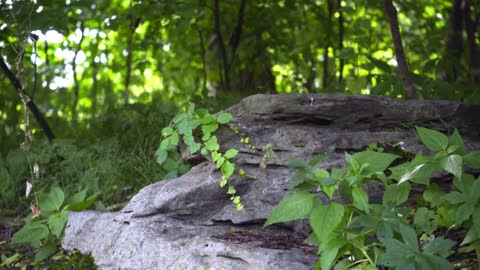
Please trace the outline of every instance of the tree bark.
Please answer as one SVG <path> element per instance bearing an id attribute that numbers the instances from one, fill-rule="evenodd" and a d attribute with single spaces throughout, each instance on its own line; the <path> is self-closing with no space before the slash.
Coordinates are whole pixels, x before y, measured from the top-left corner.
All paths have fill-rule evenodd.
<path id="1" fill-rule="evenodd" d="M 462 35 L 463 21 L 462 6 L 463 0 L 452 0 L 452 7 L 450 11 L 450 16 L 448 20 L 447 27 L 447 34 L 445 40 L 445 52 L 443 56 L 443 66 L 441 66 L 442 70 L 439 74 L 438 77 L 443 80 L 451 82 L 457 80 L 458 75 L 457 66 L 459 62 L 462 55 L 463 49 Z"/>
<path id="2" fill-rule="evenodd" d="M 223 38 L 221 31 L 220 19 L 220 15 L 219 0 L 214 0 L 214 18 L 215 30 L 217 39 L 217 43 L 219 48 L 219 55 L 222 62 L 221 66 L 222 66 L 224 82 L 223 81 L 222 86 L 223 90 L 230 90 L 230 82 L 229 69 L 230 69 L 229 65 L 225 46 Z"/>
<path id="3" fill-rule="evenodd" d="M 392 0 L 384 0 L 384 6 L 389 20 L 390 28 L 395 50 L 396 59 L 401 80 L 404 86 L 405 91 L 405 95 L 407 99 L 414 99 L 416 96 L 416 90 L 413 83 L 406 59 L 401 39 L 396 8 L 394 6 Z"/>
<path id="4" fill-rule="evenodd" d="M 231 56 L 230 66 L 234 65 L 233 64 L 234 59 L 241 40 L 242 31 L 244 19 L 246 0 L 241 0 L 238 16 L 237 23 L 230 39 L 230 43 L 232 55 Z"/>
<path id="5" fill-rule="evenodd" d="M 24 90 L 20 82 L 16 76 L 12 72 L 8 67 L 4 61 L 2 56 L 0 56 L 0 67 L 4 72 L 7 77 L 10 81 L 22 99 L 27 105 L 30 110 L 36 119 L 39 125 L 43 131 L 49 141 L 52 142 L 55 138 L 55 137 L 48 124 L 36 105 L 33 101 Z"/>
<path id="6" fill-rule="evenodd" d="M 467 44 L 469 55 L 468 64 L 469 62 L 469 68 L 470 78 L 473 83 L 480 83 L 480 50 L 476 40 L 475 34 L 477 30 L 477 26 L 474 22 L 471 17 L 470 10 L 470 0 L 464 0 L 464 5 L 463 9 L 464 13 L 463 16 L 465 25 L 465 29 L 467 36 Z"/>
<path id="7" fill-rule="evenodd" d="M 337 7 L 339 14 L 338 21 L 339 33 L 338 38 L 339 36 L 338 42 L 339 52 L 343 49 L 344 31 L 344 27 L 343 14 L 341 4 L 342 0 L 338 0 L 337 3 Z M 339 63 L 339 82 L 342 82 L 343 80 L 344 58 L 340 58 Z"/>

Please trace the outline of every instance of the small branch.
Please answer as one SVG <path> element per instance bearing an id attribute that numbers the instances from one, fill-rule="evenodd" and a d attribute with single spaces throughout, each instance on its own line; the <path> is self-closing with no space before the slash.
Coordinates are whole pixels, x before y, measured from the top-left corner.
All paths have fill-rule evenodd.
<path id="1" fill-rule="evenodd" d="M 408 67 L 405 56 L 400 33 L 396 8 L 394 6 L 392 0 L 384 0 L 384 5 L 389 21 L 391 33 L 394 45 L 396 58 L 401 79 L 405 89 L 405 94 L 407 99 L 414 99 L 416 96 L 416 90 L 413 83 Z"/>
<path id="2" fill-rule="evenodd" d="M 30 110 L 50 142 L 52 142 L 55 138 L 55 137 L 48 124 L 42 114 L 38 109 L 38 108 L 31 98 L 25 92 L 23 87 L 18 79 L 8 67 L 4 61 L 2 56 L 0 56 L 0 67 L 3 71 L 14 87 L 15 89 L 22 99 L 27 105 Z"/>

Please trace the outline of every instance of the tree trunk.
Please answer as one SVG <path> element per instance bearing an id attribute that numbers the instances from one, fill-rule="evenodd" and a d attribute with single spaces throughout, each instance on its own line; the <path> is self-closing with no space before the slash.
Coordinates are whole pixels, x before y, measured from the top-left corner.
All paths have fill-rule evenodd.
<path id="1" fill-rule="evenodd" d="M 217 39 L 217 43 L 219 48 L 219 55 L 222 62 L 221 67 L 222 65 L 223 75 L 224 81 L 222 85 L 222 90 L 230 90 L 230 88 L 229 65 L 225 46 L 223 38 L 221 31 L 220 19 L 220 15 L 219 0 L 214 0 L 214 10 L 215 30 Z"/>
<path id="2" fill-rule="evenodd" d="M 384 5 L 389 21 L 391 33 L 394 45 L 396 58 L 398 66 L 399 74 L 405 89 L 405 94 L 407 99 L 414 99 L 416 96 L 416 90 L 413 83 L 408 67 L 401 39 L 396 8 L 394 6 L 392 0 L 384 0 Z"/>

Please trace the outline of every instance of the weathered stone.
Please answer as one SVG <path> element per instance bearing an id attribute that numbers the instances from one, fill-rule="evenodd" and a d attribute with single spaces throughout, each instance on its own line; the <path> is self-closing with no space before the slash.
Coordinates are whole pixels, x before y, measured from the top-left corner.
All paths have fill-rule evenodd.
<path id="1" fill-rule="evenodd" d="M 217 132 L 223 149 L 236 148 L 241 152 L 235 159 L 238 168 L 244 169 L 250 177 L 244 178 L 236 177 L 232 180 L 245 207 L 244 211 L 238 212 L 223 189 L 219 188 L 220 175 L 208 160 L 198 164 L 187 174 L 176 179 L 166 180 L 147 186 L 134 196 L 127 206 L 119 212 L 107 212 L 89 211 L 70 214 L 62 247 L 70 251 L 76 249 L 84 253 L 91 253 L 100 269 L 312 269 L 317 259 L 311 247 L 303 244 L 299 236 L 305 236 L 304 221 L 263 229 L 262 225 L 274 206 L 290 191 L 289 181 L 293 173 L 286 165 L 291 157 L 306 159 L 318 154 L 328 154 L 330 159 L 319 164 L 323 168 L 328 169 L 344 165 L 344 153 L 359 151 L 376 142 L 402 142 L 407 151 L 416 152 L 423 149 L 415 135 L 414 124 L 450 133 L 457 127 L 464 138 L 467 149 L 480 149 L 480 106 L 442 101 L 403 101 L 373 96 L 321 95 L 293 95 L 253 95 L 228 110 L 235 116 L 233 123 L 250 139 L 250 144 L 256 147 L 257 151 L 240 142 L 240 137 L 227 127 Z M 264 154 L 261 149 L 269 144 L 272 150 L 272 155 L 265 170 L 259 167 Z M 368 188 L 371 201 L 378 201 L 382 193 L 374 185 Z M 285 239 L 290 245 L 284 245 L 280 239 Z M 230 240 L 239 238 L 239 243 Z M 233 233 L 235 237 L 225 237 Z"/>

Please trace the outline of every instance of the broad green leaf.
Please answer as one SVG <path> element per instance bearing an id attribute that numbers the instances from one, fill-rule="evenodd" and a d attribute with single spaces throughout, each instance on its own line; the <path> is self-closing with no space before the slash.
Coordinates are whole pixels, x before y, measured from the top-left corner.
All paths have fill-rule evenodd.
<path id="1" fill-rule="evenodd" d="M 217 137 L 216 136 L 212 136 L 206 143 L 205 141 L 205 146 L 206 150 L 211 151 L 209 152 L 218 151 L 219 149 L 219 145 L 217 141 Z"/>
<path id="2" fill-rule="evenodd" d="M 288 162 L 288 166 L 292 168 L 296 168 L 296 169 L 300 168 L 304 168 L 308 166 L 306 162 L 300 159 L 296 158 L 289 158 Z"/>
<path id="3" fill-rule="evenodd" d="M 233 118 L 232 114 L 228 113 L 222 113 L 217 117 L 218 123 L 223 124 L 229 123 Z"/>
<path id="4" fill-rule="evenodd" d="M 216 162 L 216 168 L 219 169 L 224 163 L 226 159 L 224 157 L 220 157 Z"/>
<path id="5" fill-rule="evenodd" d="M 400 233 L 402 237 L 403 241 L 407 246 L 416 251 L 419 251 L 418 240 L 415 230 L 411 227 L 405 224 L 400 224 Z"/>
<path id="6" fill-rule="evenodd" d="M 435 216 L 435 212 L 426 208 L 427 207 L 419 207 L 415 213 L 414 218 L 414 224 L 417 229 L 422 232 L 424 232 L 428 234 L 432 234 L 437 228 L 438 226 L 434 221 Z"/>
<path id="7" fill-rule="evenodd" d="M 193 130 L 199 126 L 200 125 L 200 121 L 198 120 L 193 120 L 187 119 L 177 124 L 178 133 L 183 135 L 184 134 L 191 134 Z"/>
<path id="8" fill-rule="evenodd" d="M 451 149 L 451 152 L 448 153 L 453 154 L 464 155 L 465 153 L 465 147 L 464 142 L 457 129 L 455 129 L 452 135 L 449 139 L 449 149 Z"/>
<path id="9" fill-rule="evenodd" d="M 468 203 L 464 203 L 466 204 L 461 205 L 456 212 L 455 224 L 460 225 L 465 221 L 468 220 L 472 215 L 475 209 L 474 205 Z"/>
<path id="10" fill-rule="evenodd" d="M 16 244 L 21 243 L 29 243 L 33 242 L 38 241 L 45 238 L 49 235 L 49 231 L 47 226 L 41 223 L 37 222 L 31 222 L 33 223 L 28 223 L 18 231 L 16 232 L 12 238 L 12 243 Z"/>
<path id="11" fill-rule="evenodd" d="M 476 241 L 480 240 L 480 208 L 477 207 L 474 211 L 474 212 L 472 216 L 472 223 L 465 237 L 460 245 L 465 245 L 470 243 Z"/>
<path id="12" fill-rule="evenodd" d="M 413 170 L 408 171 L 398 180 L 398 184 L 402 184 L 402 183 L 411 179 L 415 176 L 415 174 L 419 172 L 422 167 L 426 165 L 425 164 L 421 164 L 416 166 L 412 169 Z"/>
<path id="13" fill-rule="evenodd" d="M 189 145 L 189 150 L 191 155 L 192 153 L 192 155 L 198 152 L 198 151 L 201 147 L 201 144 L 199 143 L 193 143 Z"/>
<path id="14" fill-rule="evenodd" d="M 340 238 L 334 238 L 325 245 L 325 247 L 320 256 L 320 260 L 321 268 L 322 270 L 326 270 L 331 269 L 332 264 L 333 264 L 337 257 L 338 253 L 341 248 L 347 244 L 347 240 Z"/>
<path id="15" fill-rule="evenodd" d="M 216 118 L 212 115 L 208 113 L 209 114 L 206 114 L 202 117 L 200 119 L 201 124 L 203 124 L 203 125 L 212 123 L 216 121 Z"/>
<path id="16" fill-rule="evenodd" d="M 321 169 L 315 168 L 313 171 L 314 180 L 318 182 L 322 181 L 321 180 L 326 178 L 330 176 L 327 170 L 323 169 Z"/>
<path id="17" fill-rule="evenodd" d="M 401 266 L 405 264 L 411 259 L 408 258 L 416 255 L 403 243 L 395 239 L 390 238 L 385 240 L 386 250 L 384 254 L 380 259 L 378 263 L 381 265 L 388 267 L 396 267 Z"/>
<path id="18" fill-rule="evenodd" d="M 451 155 L 444 157 L 441 161 L 440 165 L 441 163 L 442 168 L 451 173 L 455 176 L 461 178 L 463 168 L 462 163 L 462 157 L 459 155 L 453 154 L 455 155 Z"/>
<path id="19" fill-rule="evenodd" d="M 57 245 L 51 244 L 43 247 L 36 253 L 34 259 L 34 263 L 37 263 L 42 261 L 49 257 L 50 255 L 54 254 L 57 249 L 56 246 Z"/>
<path id="20" fill-rule="evenodd" d="M 159 147 L 159 151 L 156 152 L 157 160 L 156 160 L 159 165 L 163 165 L 161 164 L 166 160 L 168 156 L 168 152 L 165 150 L 160 150 L 160 149 Z"/>
<path id="21" fill-rule="evenodd" d="M 202 125 L 202 130 L 203 134 L 210 134 L 214 132 L 218 129 L 219 126 L 218 123 L 213 123 L 206 125 Z"/>
<path id="22" fill-rule="evenodd" d="M 438 131 L 421 127 L 416 126 L 416 129 L 419 136 L 424 145 L 431 150 L 436 151 L 446 150 L 448 146 L 448 137 L 442 133 L 438 132 Z"/>
<path id="23" fill-rule="evenodd" d="M 54 187 L 50 192 L 49 194 L 41 193 L 38 196 L 38 201 L 40 209 L 44 211 L 52 211 L 59 210 L 64 201 L 64 194 L 63 190 L 58 187 Z"/>
<path id="24" fill-rule="evenodd" d="M 85 199 L 88 189 L 89 188 L 87 188 L 73 195 L 69 200 L 69 204 L 76 204 L 81 202 Z"/>
<path id="25" fill-rule="evenodd" d="M 429 254 L 424 254 L 423 257 L 426 257 L 430 262 L 430 264 L 429 264 L 432 270 L 452 270 L 453 268 L 449 261 L 442 257 L 436 256 Z"/>
<path id="26" fill-rule="evenodd" d="M 217 161 L 218 159 L 222 157 L 222 154 L 216 151 L 214 151 L 211 153 L 211 157 L 213 161 Z"/>
<path id="27" fill-rule="evenodd" d="M 61 234 L 68 219 L 68 210 L 64 210 L 59 213 L 52 214 L 48 219 L 48 226 L 51 232 L 54 236 L 60 237 Z"/>
<path id="28" fill-rule="evenodd" d="M 318 163 L 323 161 L 327 159 L 328 157 L 327 155 L 321 154 L 319 155 L 317 155 L 313 157 L 308 161 L 308 165 L 311 166 L 316 166 Z"/>
<path id="29" fill-rule="evenodd" d="M 227 160 L 225 161 L 224 161 L 221 167 L 221 171 L 224 178 L 225 177 L 227 179 L 231 177 L 231 176 L 234 172 L 235 166 L 234 164 Z"/>
<path id="30" fill-rule="evenodd" d="M 409 196 L 411 188 L 411 185 L 407 182 L 406 182 L 399 184 L 395 184 L 389 185 L 387 186 L 383 196 L 383 205 L 392 207 L 394 206 L 398 206 L 407 200 Z"/>
<path id="31" fill-rule="evenodd" d="M 88 209 L 96 200 L 100 193 L 98 192 L 89 197 L 85 200 L 79 203 L 70 205 L 69 209 L 73 211 L 80 211 Z"/>
<path id="32" fill-rule="evenodd" d="M 381 172 L 385 171 L 392 162 L 400 156 L 392 154 L 367 150 L 361 152 L 355 153 L 353 156 L 361 167 L 364 163 L 369 165 L 364 173 L 368 173 Z"/>
<path id="33" fill-rule="evenodd" d="M 162 135 L 163 137 L 167 137 L 171 135 L 173 132 L 173 128 L 171 127 L 166 127 L 162 129 Z"/>
<path id="34" fill-rule="evenodd" d="M 464 159 L 465 165 L 471 168 L 476 169 L 480 169 L 480 151 L 474 151 L 469 153 L 463 157 Z"/>
<path id="35" fill-rule="evenodd" d="M 228 149 L 224 155 L 225 158 L 228 159 L 234 158 L 238 153 L 239 151 L 235 149 L 229 149 L 229 151 Z"/>
<path id="36" fill-rule="evenodd" d="M 446 201 L 452 204 L 458 204 L 463 202 L 466 200 L 465 195 L 459 192 L 453 191 L 454 192 L 449 192 L 444 195 L 441 197 L 442 201 Z"/>
<path id="37" fill-rule="evenodd" d="M 434 183 L 430 185 L 429 185 L 423 194 L 423 199 L 428 202 L 434 207 L 435 207 L 439 206 L 442 202 L 441 198 L 443 197 L 445 193 L 441 191 L 438 185 Z"/>
<path id="38" fill-rule="evenodd" d="M 369 209 L 368 194 L 360 187 L 356 187 L 352 189 L 353 205 L 358 209 L 363 211 L 367 213 L 369 213 Z"/>
<path id="39" fill-rule="evenodd" d="M 170 141 L 169 139 L 170 144 L 175 145 L 173 146 L 177 146 L 179 142 L 179 135 L 176 131 L 172 133 L 170 137 Z"/>
<path id="40" fill-rule="evenodd" d="M 442 237 L 438 237 L 434 239 L 429 241 L 425 244 L 423 248 L 423 252 L 429 254 L 440 254 L 448 251 L 457 243 L 453 241 Z"/>
<path id="41" fill-rule="evenodd" d="M 318 240 L 323 243 L 331 237 L 331 235 L 341 222 L 343 218 L 345 211 L 344 206 L 333 202 L 328 205 L 321 205 L 313 209 L 310 215 L 310 225 L 315 233 Z"/>
<path id="42" fill-rule="evenodd" d="M 289 194 L 281 200 L 279 204 L 274 208 L 271 214 L 265 223 L 264 227 L 275 223 L 286 222 L 303 218 L 309 215 L 312 209 L 313 205 L 314 195 L 304 191 L 297 191 Z"/>
<path id="43" fill-rule="evenodd" d="M 358 173 L 360 169 L 360 165 L 359 164 L 351 154 L 345 153 L 345 157 L 350 170 L 355 173 Z"/>

